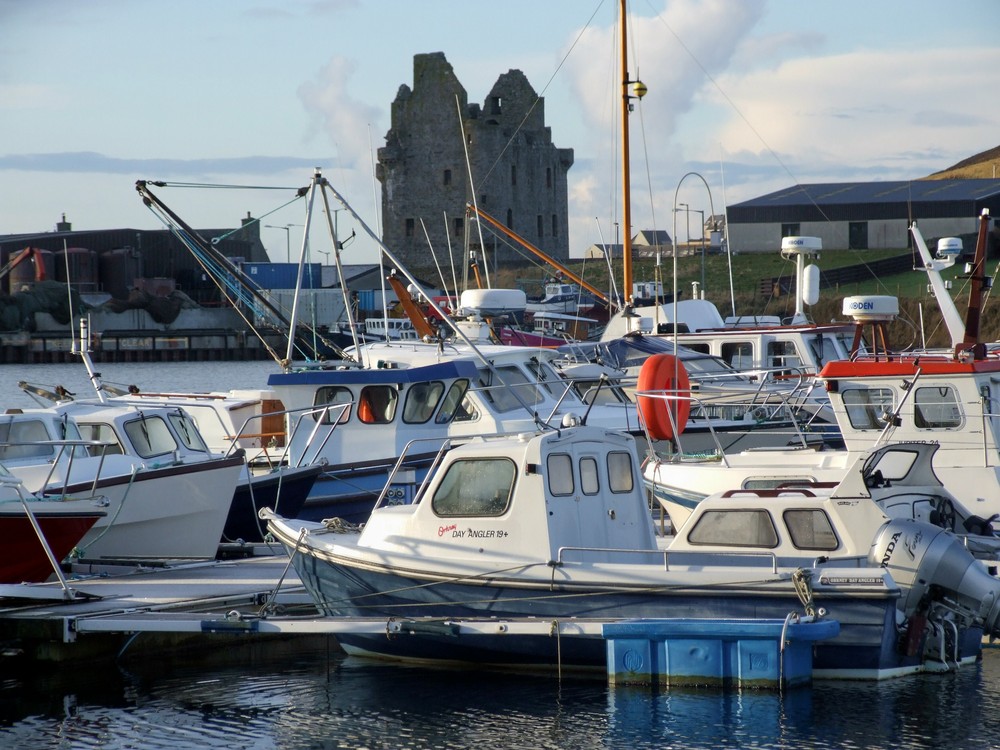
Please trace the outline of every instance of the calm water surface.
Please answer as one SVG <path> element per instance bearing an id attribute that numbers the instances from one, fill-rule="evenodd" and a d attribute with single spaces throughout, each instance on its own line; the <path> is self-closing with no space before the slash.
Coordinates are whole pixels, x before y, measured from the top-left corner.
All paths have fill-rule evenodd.
<path id="1" fill-rule="evenodd" d="M 611 688 L 601 679 L 583 680 L 477 672 L 427 670 L 346 658 L 331 643 L 318 646 L 314 640 L 219 650 L 212 655 L 160 663 L 123 658 L 119 663 L 0 675 L 0 748 L 115 748 L 191 750 L 198 748 L 322 749 L 343 748 L 477 748 L 633 748 L 779 748 L 786 750 L 821 748 L 957 748 L 975 750 L 1000 747 L 1000 651 L 987 649 L 982 664 L 954 674 L 920 676 L 883 683 L 821 683 L 781 695 L 772 692 Z M 268 362 L 98 365 L 105 380 L 153 390 L 204 390 L 263 386 L 276 365 Z M 16 386 L 20 379 L 90 395 L 82 365 L 0 365 L 2 408 L 35 406 Z"/>
<path id="2" fill-rule="evenodd" d="M 7 748 L 304 748 L 570 748 L 679 748 L 957 748 L 979 750 L 1000 745 L 1000 652 L 989 650 L 982 664 L 958 673 L 901 679 L 885 683 L 822 683 L 781 694 L 757 691 L 610 689 L 603 681 L 475 672 L 437 671 L 357 660 L 325 648 L 287 646 L 235 649 L 224 664 L 215 659 L 173 665 L 145 663 L 3 679 L 0 688 L 0 746 Z"/>
<path id="3" fill-rule="evenodd" d="M 278 365 L 270 361 L 247 362 L 147 363 L 95 363 L 95 368 L 106 383 L 120 386 L 137 385 L 141 390 L 158 392 L 182 390 L 205 391 L 265 387 L 269 374 L 280 371 Z M 48 387 L 62 385 L 79 398 L 93 398 L 95 393 L 82 363 L 75 363 L 22 365 L 0 364 L 0 409 L 33 407 L 40 405 L 17 386 L 20 380 Z"/>

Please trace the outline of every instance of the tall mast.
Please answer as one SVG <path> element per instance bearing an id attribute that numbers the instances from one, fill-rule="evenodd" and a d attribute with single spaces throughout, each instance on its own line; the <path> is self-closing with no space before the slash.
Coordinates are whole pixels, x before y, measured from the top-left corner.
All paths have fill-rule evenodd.
<path id="1" fill-rule="evenodd" d="M 628 63 L 627 56 L 627 35 L 626 0 L 620 0 L 620 44 L 622 85 L 621 128 L 622 150 L 622 193 L 623 199 L 622 222 L 623 256 L 623 293 L 626 304 L 631 303 L 633 297 L 632 266 L 629 144 L 629 111 L 630 107 Z"/>

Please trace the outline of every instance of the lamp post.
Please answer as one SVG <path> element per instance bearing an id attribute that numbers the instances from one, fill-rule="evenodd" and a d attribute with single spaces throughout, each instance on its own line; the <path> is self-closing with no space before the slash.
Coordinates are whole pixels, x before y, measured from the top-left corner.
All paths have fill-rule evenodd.
<path id="1" fill-rule="evenodd" d="M 680 180 L 675 190 L 673 208 L 674 206 L 674 237 L 676 246 L 676 218 L 677 206 L 687 204 L 679 204 L 677 200 L 682 185 L 689 176 L 694 176 L 699 178 L 705 186 L 709 196 L 711 215 L 715 216 L 714 205 L 711 195 L 711 191 L 705 178 L 700 174 L 696 172 L 687 172 Z M 674 335 L 674 341 L 676 346 L 677 324 L 677 277 L 678 273 L 677 262 L 677 254 L 675 248 L 674 257 L 673 276 Z M 732 276 L 731 261 L 730 259 L 730 286 L 733 308 L 733 313 L 735 316 L 735 299 Z"/>
<path id="2" fill-rule="evenodd" d="M 701 286 L 702 294 L 704 294 L 705 288 L 706 267 L 705 242 L 705 210 L 694 210 L 694 212 L 700 215 L 701 225 L 700 241 L 701 247 Z"/>
<path id="3" fill-rule="evenodd" d="M 287 224 L 283 226 L 273 225 L 263 225 L 267 228 L 272 228 L 282 230 L 286 232 L 286 262 L 290 262 L 290 227 L 304 226 L 297 224 Z"/>
<path id="4" fill-rule="evenodd" d="M 690 213 L 689 204 L 685 203 L 678 203 L 677 206 L 683 206 L 685 210 L 686 218 L 686 249 L 690 249 Z"/>

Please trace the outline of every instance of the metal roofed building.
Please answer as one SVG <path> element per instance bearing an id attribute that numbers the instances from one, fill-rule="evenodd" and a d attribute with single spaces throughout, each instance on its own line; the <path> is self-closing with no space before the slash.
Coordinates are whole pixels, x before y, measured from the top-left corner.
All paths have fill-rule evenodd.
<path id="1" fill-rule="evenodd" d="M 935 180 L 805 184 L 793 186 L 728 207 L 729 244 L 734 252 L 776 252 L 782 237 L 800 235 L 820 237 L 825 249 L 901 249 L 909 246 L 908 227 L 915 219 L 926 238 L 976 234 L 978 217 L 984 208 L 989 209 L 995 228 L 1000 217 L 1000 179 L 941 179 Z"/>

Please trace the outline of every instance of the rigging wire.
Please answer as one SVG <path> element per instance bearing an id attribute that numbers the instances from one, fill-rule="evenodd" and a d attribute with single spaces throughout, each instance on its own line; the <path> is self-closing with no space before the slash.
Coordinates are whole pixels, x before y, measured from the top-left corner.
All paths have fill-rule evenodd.
<path id="1" fill-rule="evenodd" d="M 833 223 L 831 219 L 785 162 L 781 158 L 747 116 L 705 67 L 691 49 L 685 44 L 683 39 L 662 16 L 657 8 L 653 7 L 650 0 L 645 1 L 656 20 L 660 22 L 716 91 L 750 130 L 780 167 L 788 176 L 813 207 L 826 222 Z M 872 271 L 868 259 L 855 248 L 850 248 L 863 266 L 869 269 L 871 277 L 880 289 L 888 291 L 888 287 L 884 284 L 879 276 Z"/>

